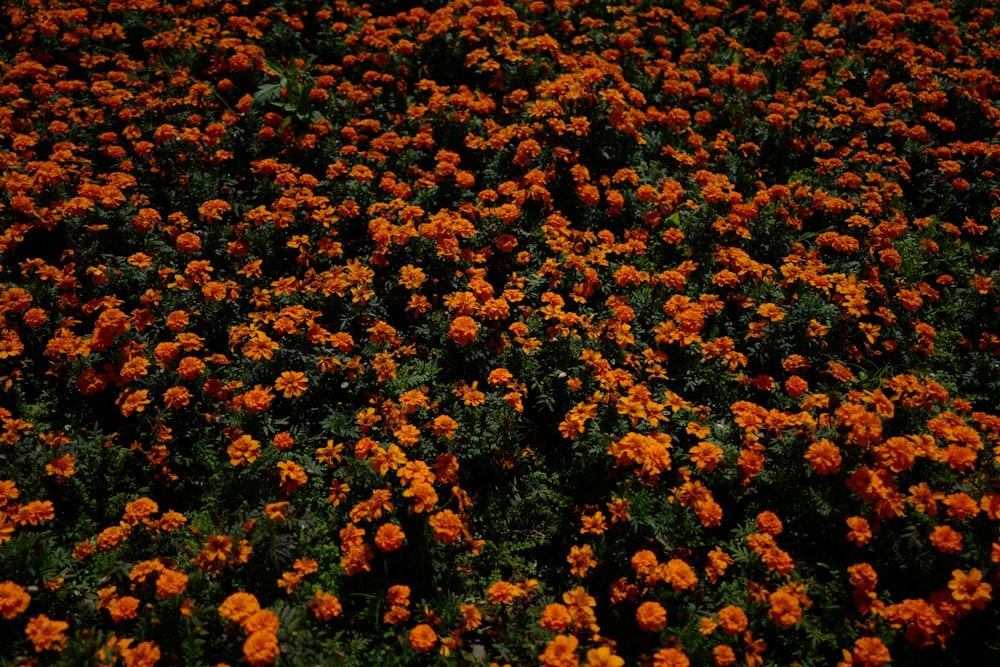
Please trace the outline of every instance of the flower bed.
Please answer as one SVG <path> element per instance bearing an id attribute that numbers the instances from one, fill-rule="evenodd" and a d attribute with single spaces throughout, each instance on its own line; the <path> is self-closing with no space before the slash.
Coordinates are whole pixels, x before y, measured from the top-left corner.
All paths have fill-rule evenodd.
<path id="1" fill-rule="evenodd" d="M 628 2 L 616 6 L 582 0 L 406 3 L 14 0 L 5 4 L 0 66 L 0 664 L 128 665 L 709 665 L 963 665 L 1000 656 L 994 588 L 1000 580 L 1000 327 L 998 293 L 1000 114 L 1000 22 L 994 9 L 967 2 Z"/>

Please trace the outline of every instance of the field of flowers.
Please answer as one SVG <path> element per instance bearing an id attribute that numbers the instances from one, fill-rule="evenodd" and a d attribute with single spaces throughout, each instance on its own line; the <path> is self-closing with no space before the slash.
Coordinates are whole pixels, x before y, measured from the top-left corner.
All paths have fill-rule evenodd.
<path id="1" fill-rule="evenodd" d="M 1000 19 L 989 3 L 960 0 L 665 0 L 456 0 L 425 3 L 281 0 L 7 0 L 0 11 L 0 582 L 0 665 L 406 665 L 590 667 L 970 665 L 1000 659 L 1000 369 Z"/>

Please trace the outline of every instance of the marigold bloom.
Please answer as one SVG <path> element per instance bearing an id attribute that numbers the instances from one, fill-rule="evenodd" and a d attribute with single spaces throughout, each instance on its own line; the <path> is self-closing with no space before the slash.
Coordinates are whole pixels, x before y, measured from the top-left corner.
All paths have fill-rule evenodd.
<path id="1" fill-rule="evenodd" d="M 19 585 L 11 581 L 5 581 L 0 584 L 0 615 L 9 620 L 13 618 L 27 609 L 32 597 Z"/>
<path id="2" fill-rule="evenodd" d="M 261 451 L 260 443 L 248 435 L 244 434 L 232 442 L 227 449 L 231 465 L 236 466 L 241 466 L 250 464 L 257 460 Z"/>
<path id="3" fill-rule="evenodd" d="M 427 652 L 433 649 L 438 639 L 433 627 L 426 623 L 422 623 L 415 626 L 410 632 L 408 636 L 410 646 L 418 652 Z"/>
<path id="4" fill-rule="evenodd" d="M 184 592 L 186 588 L 189 578 L 187 574 L 178 571 L 167 569 L 160 573 L 156 581 L 156 590 L 158 597 L 165 598 L 169 598 Z"/>
<path id="5" fill-rule="evenodd" d="M 40 614 L 29 621 L 24 629 L 28 638 L 32 643 L 36 652 L 52 649 L 60 651 L 65 648 L 67 640 L 64 632 L 69 626 L 68 622 L 49 619 L 46 615 Z"/>
<path id="6" fill-rule="evenodd" d="M 459 516 L 449 509 L 445 509 L 430 516 L 428 522 L 434 530 L 433 540 L 438 541 L 442 541 L 446 544 L 451 544 L 460 538 L 464 529 L 464 524 Z"/>
<path id="7" fill-rule="evenodd" d="M 756 517 L 755 524 L 759 531 L 775 536 L 781 533 L 783 529 L 782 523 L 779 517 L 771 511 L 763 511 Z"/>
<path id="8" fill-rule="evenodd" d="M 305 374 L 297 371 L 283 371 L 275 381 L 274 385 L 275 389 L 282 392 L 285 398 L 292 398 L 300 395 L 306 391 L 309 380 Z"/>
<path id="9" fill-rule="evenodd" d="M 397 524 L 388 523 L 380 526 L 375 535 L 374 540 L 376 547 L 383 552 L 389 552 L 397 550 L 402 547 L 405 536 L 404 532 Z"/>
<path id="10" fill-rule="evenodd" d="M 853 651 L 843 650 L 843 662 L 838 663 L 838 667 L 879 667 L 891 661 L 890 651 L 878 637 L 863 637 L 856 640 Z"/>
<path id="11" fill-rule="evenodd" d="M 653 601 L 646 601 L 639 605 L 636 611 L 636 619 L 639 626 L 642 630 L 649 631 L 657 631 L 666 626 L 667 614 L 666 610 L 660 603 Z"/>
<path id="12" fill-rule="evenodd" d="M 955 553 L 960 552 L 963 548 L 963 535 L 949 526 L 936 526 L 932 531 L 929 537 L 932 545 L 940 551 L 947 553 Z"/>
<path id="13" fill-rule="evenodd" d="M 476 339 L 479 325 L 475 320 L 468 316 L 460 315 L 454 319 L 451 323 L 448 335 L 451 339 L 463 346 Z"/>
<path id="14" fill-rule="evenodd" d="M 317 590 L 312 600 L 307 603 L 310 610 L 317 619 L 327 621 L 342 614 L 342 606 L 337 597 L 333 594 L 325 593 L 321 590 Z"/>
<path id="15" fill-rule="evenodd" d="M 279 653 L 278 639 L 275 633 L 267 630 L 260 630 L 249 635 L 243 644 L 243 655 L 245 660 L 254 667 L 261 667 L 273 663 Z"/>
<path id="16" fill-rule="evenodd" d="M 770 617 L 779 627 L 788 628 L 802 620 L 802 611 L 800 602 L 797 596 L 783 589 L 779 589 L 769 595 L 768 599 L 770 606 L 768 613 Z"/>
<path id="17" fill-rule="evenodd" d="M 486 593 L 489 601 L 495 603 L 509 603 L 518 597 L 522 597 L 526 595 L 525 591 L 520 587 L 505 581 L 498 581 L 491 585 Z"/>
<path id="18" fill-rule="evenodd" d="M 809 462 L 810 468 L 817 473 L 821 475 L 827 475 L 835 473 L 839 471 L 842 460 L 840 449 L 834 444 L 826 438 L 821 438 L 810 445 L 805 453 L 805 457 Z"/>
<path id="19" fill-rule="evenodd" d="M 992 599 L 991 593 L 992 589 L 991 585 L 982 581 L 982 572 L 976 568 L 972 568 L 967 574 L 957 569 L 952 571 L 952 578 L 948 584 L 952 599 L 965 611 L 972 609 L 983 610 L 988 602 Z"/>
<path id="20" fill-rule="evenodd" d="M 625 663 L 624 659 L 614 654 L 611 648 L 607 646 L 587 650 L 587 661 L 583 667 L 623 667 Z"/>
<path id="21" fill-rule="evenodd" d="M 578 547 L 574 545 L 571 549 L 570 553 L 567 557 L 567 561 L 571 566 L 570 572 L 575 576 L 585 577 L 589 569 L 595 566 L 597 562 L 593 557 L 593 551 L 589 544 L 582 547 Z"/>
<path id="22" fill-rule="evenodd" d="M 728 645 L 721 644 L 713 647 L 713 658 L 714 664 L 718 667 L 728 667 L 736 662 L 736 655 L 734 650 Z"/>
<path id="23" fill-rule="evenodd" d="M 538 656 L 544 667 L 576 667 L 579 663 L 579 656 L 575 653 L 579 643 L 576 637 L 572 635 L 558 635 L 547 644 L 543 653 Z"/>
<path id="24" fill-rule="evenodd" d="M 690 661 L 689 657 L 679 649 L 671 647 L 659 650 L 653 656 L 652 667 L 690 667 Z"/>
<path id="25" fill-rule="evenodd" d="M 719 611 L 718 616 L 718 623 L 724 633 L 728 635 L 735 635 L 744 631 L 748 626 L 749 620 L 745 612 L 741 607 L 734 605 L 728 605 Z"/>
<path id="26" fill-rule="evenodd" d="M 240 623 L 241 627 L 249 634 L 261 631 L 266 631 L 276 633 L 280 625 L 278 617 L 274 612 L 268 609 L 259 609 L 245 619 Z"/>
<path id="27" fill-rule="evenodd" d="M 260 605 L 257 599 L 253 594 L 242 592 L 236 592 L 227 597 L 219 607 L 218 611 L 220 615 L 227 620 L 237 623 L 241 623 L 255 613 L 260 610 Z"/>
<path id="28" fill-rule="evenodd" d="M 129 620 L 136 617 L 140 601 L 139 599 L 132 596 L 123 596 L 111 600 L 106 606 L 114 623 L 117 623 L 123 620 Z"/>
<path id="29" fill-rule="evenodd" d="M 302 466 L 290 460 L 278 462 L 279 477 L 282 489 L 288 492 L 292 492 L 305 484 L 308 480 L 305 470 Z"/>

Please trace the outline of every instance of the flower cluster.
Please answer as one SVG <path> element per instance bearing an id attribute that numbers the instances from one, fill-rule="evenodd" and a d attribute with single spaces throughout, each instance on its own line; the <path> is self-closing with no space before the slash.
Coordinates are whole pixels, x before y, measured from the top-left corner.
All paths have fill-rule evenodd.
<path id="1" fill-rule="evenodd" d="M 1000 190 L 996 186 L 1000 155 L 1000 16 L 991 7 L 931 0 L 603 3 L 586 0 L 439 0 L 414 8 L 397 3 L 196 0 L 188 3 L 11 0 L 0 17 L 0 276 L 0 661 L 145 666 L 160 664 L 539 664 L 548 667 L 822 664 L 862 666 L 1000 657 L 994 589 L 1000 582 L 1000 379 Z"/>

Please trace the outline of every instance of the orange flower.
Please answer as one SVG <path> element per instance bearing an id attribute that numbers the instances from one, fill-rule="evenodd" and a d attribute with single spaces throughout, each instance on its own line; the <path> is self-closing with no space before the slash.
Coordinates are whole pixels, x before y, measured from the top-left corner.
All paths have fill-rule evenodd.
<path id="1" fill-rule="evenodd" d="M 257 599 L 253 594 L 242 592 L 238 592 L 230 595 L 223 602 L 218 609 L 220 616 L 232 622 L 241 623 L 261 609 Z"/>
<path id="2" fill-rule="evenodd" d="M 810 468 L 817 473 L 821 475 L 827 475 L 838 472 L 842 461 L 842 457 L 839 448 L 826 438 L 821 438 L 810 445 L 805 453 L 805 457 L 809 462 Z"/>
<path id="3" fill-rule="evenodd" d="M 539 622 L 542 628 L 551 632 L 562 632 L 566 630 L 572 621 L 572 618 L 568 608 L 564 605 L 559 603 L 550 603 L 544 608 Z"/>
<path id="4" fill-rule="evenodd" d="M 847 526 L 851 529 L 847 536 L 849 540 L 855 543 L 858 547 L 862 547 L 868 544 L 872 537 L 872 532 L 868 521 L 862 517 L 857 516 L 853 516 L 846 519 Z"/>
<path id="5" fill-rule="evenodd" d="M 388 523 L 380 526 L 376 533 L 374 540 L 377 548 L 384 552 L 389 552 L 397 550 L 402 547 L 405 534 L 400 527 L 395 524 Z"/>
<path id="6" fill-rule="evenodd" d="M 250 464 L 257 460 L 261 451 L 260 443 L 248 435 L 244 434 L 232 442 L 227 449 L 231 465 L 236 466 L 241 466 Z"/>
<path id="7" fill-rule="evenodd" d="M 25 611 L 30 603 L 31 597 L 21 586 L 11 581 L 5 581 L 0 584 L 0 615 L 7 619 L 12 619 L 17 615 Z"/>
<path id="8" fill-rule="evenodd" d="M 277 463 L 277 467 L 279 471 L 280 482 L 283 489 L 288 492 L 292 492 L 300 487 L 308 481 L 306 473 L 303 467 L 293 461 L 288 460 Z"/>
<path id="9" fill-rule="evenodd" d="M 579 656 L 575 653 L 579 643 L 576 637 L 572 635 L 558 635 L 547 644 L 543 653 L 538 656 L 544 667 L 574 667 L 579 664 Z"/>
<path id="10" fill-rule="evenodd" d="M 622 667 L 625 663 L 624 659 L 614 654 L 611 648 L 607 646 L 587 650 L 587 661 L 583 667 Z"/>
<path id="11" fill-rule="evenodd" d="M 800 602 L 797 596 L 783 589 L 779 589 L 769 595 L 768 599 L 770 606 L 768 613 L 770 617 L 779 627 L 787 628 L 802 620 L 802 611 Z"/>
<path id="12" fill-rule="evenodd" d="M 728 605 L 720 610 L 718 614 L 718 622 L 724 633 L 728 635 L 735 635 L 744 631 L 748 627 L 749 620 L 745 612 L 741 607 L 734 605 Z"/>
<path id="13" fill-rule="evenodd" d="M 249 635 L 243 644 L 243 655 L 245 660 L 254 667 L 260 667 L 273 663 L 279 653 L 278 639 L 275 633 L 267 630 L 260 630 Z"/>
<path id="14" fill-rule="evenodd" d="M 934 527 L 930 535 L 930 541 L 932 545 L 940 551 L 947 553 L 955 553 L 960 552 L 963 548 L 963 537 L 961 533 L 945 525 Z"/>
<path id="15" fill-rule="evenodd" d="M 68 622 L 51 620 L 45 614 L 40 614 L 29 621 L 25 628 L 25 632 L 28 638 L 32 643 L 36 652 L 52 649 L 60 651 L 65 648 L 67 639 L 64 632 L 69 626 Z"/>
<path id="16" fill-rule="evenodd" d="M 283 371 L 274 384 L 275 389 L 282 391 L 285 398 L 290 398 L 298 396 L 305 392 L 309 381 L 308 377 L 303 373 L 296 371 Z"/>
<path id="17" fill-rule="evenodd" d="M 173 570 L 167 569 L 160 573 L 156 581 L 156 590 L 158 597 L 165 598 L 169 598 L 184 592 L 189 578 L 187 574 Z"/>
<path id="18" fill-rule="evenodd" d="M 337 597 L 329 593 L 325 593 L 321 590 L 317 590 L 312 600 L 307 603 L 310 610 L 317 619 L 327 621 L 342 614 L 342 606 Z"/>
<path id="19" fill-rule="evenodd" d="M 571 566 L 570 570 L 572 575 L 581 577 L 585 577 L 589 569 L 597 565 L 597 561 L 593 557 L 593 552 L 589 544 L 582 547 L 578 547 L 574 545 L 571 549 L 570 553 L 567 557 L 567 561 Z"/>
<path id="20" fill-rule="evenodd" d="M 464 524 L 459 516 L 449 509 L 445 509 L 430 516 L 428 522 L 434 530 L 433 540 L 438 541 L 442 541 L 446 544 L 451 544 L 460 538 L 464 529 Z"/>
<path id="21" fill-rule="evenodd" d="M 856 640 L 853 651 L 843 650 L 843 662 L 838 663 L 838 667 L 880 667 L 892 660 L 888 649 L 878 637 L 863 637 Z"/>
<path id="22" fill-rule="evenodd" d="M 718 667 L 728 667 L 736 662 L 736 655 L 733 649 L 727 645 L 721 644 L 714 647 L 713 652 L 713 658 L 714 664 Z"/>
<path id="23" fill-rule="evenodd" d="M 111 600 L 108 604 L 107 608 L 114 623 L 117 623 L 123 620 L 129 620 L 136 617 L 140 600 L 132 596 L 125 596 Z"/>
<path id="24" fill-rule="evenodd" d="M 415 626 L 410 632 L 408 637 L 411 647 L 419 652 L 428 652 L 435 646 L 438 638 L 432 626 L 426 623 L 422 623 Z"/>
<path id="25" fill-rule="evenodd" d="M 982 573 L 979 569 L 973 568 L 967 574 L 957 569 L 952 571 L 952 578 L 948 584 L 952 599 L 963 611 L 967 612 L 974 608 L 981 611 L 991 599 L 992 585 L 982 582 Z"/>
<path id="26" fill-rule="evenodd" d="M 477 339 L 478 323 L 470 317 L 464 315 L 460 315 L 453 320 L 450 326 L 448 337 L 463 346 Z"/>
<path id="27" fill-rule="evenodd" d="M 276 613 L 268 609 L 259 609 L 241 622 L 241 627 L 249 634 L 264 631 L 276 633 L 281 624 Z"/>
<path id="28" fill-rule="evenodd" d="M 636 619 L 639 626 L 642 630 L 649 631 L 657 631 L 665 627 L 666 623 L 667 613 L 664 607 L 660 603 L 653 601 L 647 601 L 640 604 L 636 611 Z"/>
<path id="29" fill-rule="evenodd" d="M 491 585 L 486 593 L 489 601 L 495 603 L 508 603 L 512 601 L 516 598 L 525 596 L 526 592 L 520 587 L 505 581 L 498 581 Z"/>
<path id="30" fill-rule="evenodd" d="M 667 648 L 657 651 L 653 656 L 652 667 L 690 667 L 690 659 L 680 649 L 674 648 Z"/>

